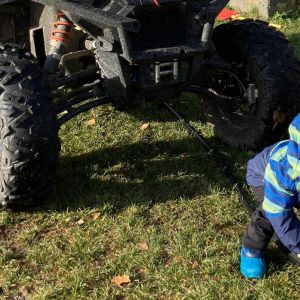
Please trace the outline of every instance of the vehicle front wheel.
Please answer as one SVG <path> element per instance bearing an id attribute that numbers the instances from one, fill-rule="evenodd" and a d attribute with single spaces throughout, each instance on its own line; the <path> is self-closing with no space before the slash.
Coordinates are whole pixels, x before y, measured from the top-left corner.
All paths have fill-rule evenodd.
<path id="1" fill-rule="evenodd" d="M 16 209 L 21 209 L 27 206 L 31 206 L 49 190 L 51 181 L 53 177 L 58 156 L 60 149 L 60 144 L 58 136 L 58 125 L 55 112 L 53 108 L 50 91 L 42 79 L 42 75 L 37 62 L 28 52 L 15 46 L 9 45 L 0 45 L 0 118 L 1 122 L 0 141 L 0 210 L 9 208 Z"/>

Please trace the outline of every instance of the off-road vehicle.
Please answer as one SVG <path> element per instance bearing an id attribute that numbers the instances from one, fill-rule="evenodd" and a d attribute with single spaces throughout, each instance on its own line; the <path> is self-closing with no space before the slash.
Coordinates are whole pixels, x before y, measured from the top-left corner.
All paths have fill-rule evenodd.
<path id="1" fill-rule="evenodd" d="M 297 113 L 299 100 L 300 68 L 292 50 L 283 34 L 261 21 L 248 20 L 228 22 L 215 27 L 216 17 L 230 0 L 22 0 L 1 0 L 0 5 L 0 112 L 1 124 L 0 205 L 2 209 L 32 205 L 49 190 L 60 148 L 58 133 L 60 125 L 81 113 L 103 104 L 112 103 L 117 107 L 122 107 L 140 99 L 155 101 L 178 97 L 184 91 L 197 93 L 207 116 L 213 121 L 216 134 L 232 146 L 253 148 L 267 144 L 282 138 L 291 119 Z M 62 89 L 69 92 L 53 101 L 53 94 Z"/>

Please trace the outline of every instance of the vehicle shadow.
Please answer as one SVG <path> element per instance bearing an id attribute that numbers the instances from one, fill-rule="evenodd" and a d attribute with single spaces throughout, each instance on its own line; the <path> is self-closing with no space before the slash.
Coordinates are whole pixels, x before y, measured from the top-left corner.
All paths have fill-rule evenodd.
<path id="1" fill-rule="evenodd" d="M 204 149 L 192 137 L 171 142 L 163 141 L 152 143 L 138 143 L 103 149 L 72 157 L 68 156 L 61 158 L 59 172 L 54 192 L 37 210 L 42 211 L 75 211 L 86 208 L 98 209 L 105 214 L 116 214 L 134 204 L 143 205 L 148 208 L 158 203 L 164 203 L 171 200 L 187 201 L 195 197 L 211 196 L 217 190 L 231 190 L 230 186 L 234 186 L 223 173 L 213 156 Z M 207 141 L 211 144 L 218 144 L 224 157 L 228 157 L 228 161 L 232 161 L 244 167 L 247 161 L 252 154 L 231 149 L 214 138 Z M 277 247 L 271 247 L 268 253 L 270 259 L 273 263 L 273 272 L 283 269 L 288 262 L 288 258 L 278 251 Z M 236 175 L 243 183 L 245 172 L 245 167 L 236 170 Z"/>
<path id="2" fill-rule="evenodd" d="M 164 122 L 177 121 L 177 118 L 168 110 L 164 104 L 165 102 L 169 104 L 183 117 L 190 121 L 198 121 L 205 122 L 206 120 L 205 109 L 203 109 L 203 102 L 200 97 L 195 94 L 189 93 L 182 93 L 182 95 L 175 99 L 168 99 L 164 101 L 159 100 L 157 103 L 155 100 L 153 102 L 147 101 L 141 101 L 133 103 L 130 103 L 128 107 L 122 110 L 138 119 L 143 120 L 153 121 L 160 122 Z"/>
<path id="3" fill-rule="evenodd" d="M 42 204 L 41 210 L 75 210 L 86 207 L 94 207 L 102 209 L 108 209 L 107 213 L 115 213 L 134 203 L 138 204 L 149 205 L 174 199 L 188 199 L 202 195 L 211 195 L 214 188 L 223 189 L 228 188 L 229 183 L 222 171 L 217 171 L 218 167 L 213 156 L 205 151 L 192 137 L 172 142 L 164 141 L 153 143 L 139 143 L 103 149 L 73 157 L 61 157 L 57 180 L 54 191 Z"/>
<path id="4" fill-rule="evenodd" d="M 292 46 L 293 46 L 294 49 L 297 57 L 299 62 L 300 60 L 300 34 L 287 34 L 287 38 Z"/>

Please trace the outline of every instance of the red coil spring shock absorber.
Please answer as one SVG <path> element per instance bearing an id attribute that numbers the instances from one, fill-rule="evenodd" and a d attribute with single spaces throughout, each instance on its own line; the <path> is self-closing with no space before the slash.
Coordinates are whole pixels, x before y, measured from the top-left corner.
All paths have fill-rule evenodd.
<path id="1" fill-rule="evenodd" d="M 157 7 L 160 7 L 160 0 L 151 0 L 153 1 L 153 5 Z"/>
<path id="2" fill-rule="evenodd" d="M 53 29 L 51 33 L 50 42 L 51 47 L 46 60 L 45 64 L 44 69 L 47 73 L 54 74 L 57 70 L 62 56 L 65 52 L 67 46 L 70 41 L 69 38 L 73 24 L 67 17 L 64 13 L 60 12 L 57 15 L 57 19 L 54 23 Z"/>
<path id="3" fill-rule="evenodd" d="M 69 37 L 72 26 L 73 28 L 73 23 L 69 21 L 69 20 L 64 13 L 61 12 L 56 15 L 57 16 L 57 20 L 54 24 L 54 28 L 51 33 L 51 45 L 56 45 L 56 44 L 61 42 L 67 45 L 70 41 L 68 37 Z"/>

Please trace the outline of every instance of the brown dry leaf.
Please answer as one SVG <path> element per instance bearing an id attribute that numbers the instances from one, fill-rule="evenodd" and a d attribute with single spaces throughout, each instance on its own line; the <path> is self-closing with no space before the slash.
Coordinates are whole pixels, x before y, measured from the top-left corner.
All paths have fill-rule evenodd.
<path id="1" fill-rule="evenodd" d="M 41 237 L 51 237 L 56 236 L 60 234 L 63 234 L 65 232 L 65 228 L 61 227 L 55 227 L 57 228 L 49 229 L 47 232 L 47 230 L 41 233 Z"/>
<path id="2" fill-rule="evenodd" d="M 140 126 L 141 130 L 146 130 L 150 127 L 150 123 L 145 123 L 143 124 L 142 124 L 141 128 Z"/>
<path id="3" fill-rule="evenodd" d="M 114 299 L 119 300 L 128 300 L 130 299 L 126 296 L 120 295 L 116 295 L 116 298 Z"/>
<path id="4" fill-rule="evenodd" d="M 189 281 L 188 280 L 184 278 L 180 281 L 184 284 L 185 284 Z"/>
<path id="5" fill-rule="evenodd" d="M 149 245 L 145 242 L 141 242 L 137 244 L 137 248 L 142 251 L 147 251 L 149 249 Z"/>
<path id="6" fill-rule="evenodd" d="M 96 119 L 96 113 L 92 110 L 91 112 L 91 116 L 95 119 Z"/>
<path id="7" fill-rule="evenodd" d="M 24 286 L 20 286 L 22 287 L 19 287 L 19 291 L 24 298 L 26 299 L 29 294 L 29 293 L 28 289 Z"/>
<path id="8" fill-rule="evenodd" d="M 192 264 L 192 269 L 196 269 L 199 265 L 200 264 L 196 261 L 195 260 Z"/>
<path id="9" fill-rule="evenodd" d="M 119 275 L 115 276 L 112 280 L 112 283 L 119 287 L 121 287 L 123 285 L 130 283 L 131 281 L 128 275 Z"/>
<path id="10" fill-rule="evenodd" d="M 82 219 L 78 220 L 80 221 L 77 221 L 78 226 L 79 225 L 82 225 L 86 222 Z"/>
<path id="11" fill-rule="evenodd" d="M 94 118 L 92 118 L 86 122 L 87 127 L 88 126 L 92 126 L 96 124 L 96 119 Z"/>
<path id="12" fill-rule="evenodd" d="M 274 111 L 273 116 L 273 121 L 280 124 L 284 123 L 286 119 L 286 114 L 282 113 L 278 111 Z"/>
<path id="13" fill-rule="evenodd" d="M 92 218 L 94 221 L 98 219 L 100 217 L 101 213 L 99 212 L 94 213 L 92 214 Z"/>
<path id="14" fill-rule="evenodd" d="M 33 261 L 29 261 L 28 264 L 30 268 L 36 270 L 38 267 L 37 263 Z M 0 284 L 1 286 L 1 282 L 0 280 Z"/>

